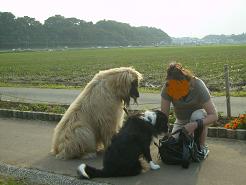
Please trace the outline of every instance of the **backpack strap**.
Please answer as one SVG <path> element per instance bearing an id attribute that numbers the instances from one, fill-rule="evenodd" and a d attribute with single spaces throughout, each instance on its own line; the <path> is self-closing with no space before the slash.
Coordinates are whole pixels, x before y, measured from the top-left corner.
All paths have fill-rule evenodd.
<path id="1" fill-rule="evenodd" d="M 183 129 L 183 128 L 177 130 L 176 131 L 171 133 L 169 136 L 169 137 L 176 134 L 181 132 Z"/>
<path id="2" fill-rule="evenodd" d="M 197 128 L 194 133 L 194 140 L 197 145 L 198 150 L 201 150 L 200 145 L 200 139 L 203 129 L 204 125 L 203 124 L 203 120 L 202 119 L 198 119 L 197 121 L 196 119 L 197 124 Z"/>

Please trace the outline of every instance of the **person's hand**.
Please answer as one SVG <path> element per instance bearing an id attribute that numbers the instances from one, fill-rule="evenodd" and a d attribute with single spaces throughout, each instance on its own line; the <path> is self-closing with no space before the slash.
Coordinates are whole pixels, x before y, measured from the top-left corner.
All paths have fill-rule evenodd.
<path id="1" fill-rule="evenodd" d="M 195 130 L 197 127 L 197 122 L 191 122 L 189 123 L 188 123 L 184 126 L 187 131 L 189 135 L 193 134 Z"/>

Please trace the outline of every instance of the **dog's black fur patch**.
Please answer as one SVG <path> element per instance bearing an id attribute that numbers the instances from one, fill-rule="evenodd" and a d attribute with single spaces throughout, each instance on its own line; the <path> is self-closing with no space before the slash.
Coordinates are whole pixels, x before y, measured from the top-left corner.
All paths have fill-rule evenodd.
<path id="1" fill-rule="evenodd" d="M 157 135 L 168 131 L 168 119 L 166 115 L 160 111 L 155 111 L 157 117 L 156 122 L 154 125 L 147 121 L 143 119 L 141 114 L 129 116 L 124 125 L 120 130 L 119 133 L 115 135 L 112 139 L 112 143 L 106 150 L 104 155 L 103 164 L 103 169 L 97 169 L 93 167 L 83 164 L 82 172 L 78 167 L 78 174 L 80 178 L 110 177 L 129 176 L 133 176 L 141 173 L 142 167 L 139 160 L 140 155 L 143 155 L 147 162 L 152 161 L 150 150 L 150 146 L 153 136 L 157 136 Z"/>

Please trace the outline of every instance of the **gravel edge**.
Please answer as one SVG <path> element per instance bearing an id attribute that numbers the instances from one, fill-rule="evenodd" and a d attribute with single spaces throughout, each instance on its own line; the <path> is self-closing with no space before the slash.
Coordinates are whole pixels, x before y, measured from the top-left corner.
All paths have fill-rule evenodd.
<path id="1" fill-rule="evenodd" d="M 18 167 L 11 165 L 6 164 L 2 162 L 0 162 L 0 174 L 4 176 L 10 176 L 14 178 L 21 179 L 22 179 L 28 182 L 33 183 L 49 185 L 98 185 L 110 185 L 107 183 L 102 183 L 93 181 L 85 180 L 81 180 L 74 177 L 51 173 L 34 169 L 30 169 Z"/>

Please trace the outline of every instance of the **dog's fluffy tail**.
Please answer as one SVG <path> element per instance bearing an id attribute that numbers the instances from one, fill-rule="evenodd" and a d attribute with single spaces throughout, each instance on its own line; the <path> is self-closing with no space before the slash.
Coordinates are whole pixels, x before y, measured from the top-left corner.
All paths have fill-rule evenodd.
<path id="1" fill-rule="evenodd" d="M 77 173 L 80 179 L 89 179 L 98 177 L 102 177 L 105 178 L 110 176 L 102 169 L 97 169 L 93 167 L 87 165 L 83 163 L 79 167 L 78 165 L 77 172 Z"/>

